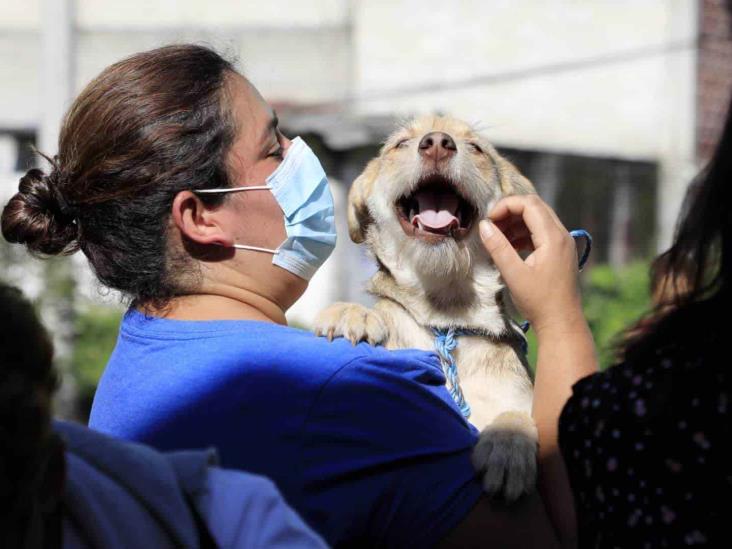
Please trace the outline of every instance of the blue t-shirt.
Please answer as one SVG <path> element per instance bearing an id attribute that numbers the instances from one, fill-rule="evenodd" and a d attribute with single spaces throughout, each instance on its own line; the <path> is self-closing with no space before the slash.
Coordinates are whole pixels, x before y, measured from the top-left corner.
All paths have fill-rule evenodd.
<path id="1" fill-rule="evenodd" d="M 359 544 L 394 546 L 427 546 L 435 544 L 460 523 L 480 497 L 481 488 L 469 458 L 478 433 L 464 418 L 448 393 L 437 355 L 417 350 L 392 351 L 340 339 L 330 342 L 302 330 L 256 321 L 184 321 L 155 318 L 130 309 L 123 320 L 118 341 L 97 390 L 89 426 L 118 437 L 144 442 L 163 450 L 217 446 L 224 467 L 241 469 L 271 477 L 290 504 L 332 545 Z"/>

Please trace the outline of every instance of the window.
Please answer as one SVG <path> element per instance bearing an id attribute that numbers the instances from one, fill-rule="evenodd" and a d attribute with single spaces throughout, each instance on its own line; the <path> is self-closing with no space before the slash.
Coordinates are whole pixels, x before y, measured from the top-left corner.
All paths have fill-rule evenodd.
<path id="1" fill-rule="evenodd" d="M 33 148 L 36 144 L 36 135 L 34 131 L 26 130 L 5 130 L 0 128 L 0 173 L 24 172 L 34 166 L 37 160 L 34 157 Z"/>
<path id="2" fill-rule="evenodd" d="M 618 159 L 588 157 L 576 155 L 502 149 L 501 153 L 514 163 L 535 185 L 540 196 L 555 208 L 560 218 L 568 229 L 584 228 L 592 234 L 594 243 L 591 259 L 596 263 L 609 263 L 614 266 L 620 266 L 637 259 L 646 259 L 655 254 L 656 191 L 657 187 L 658 167 L 656 163 Z"/>

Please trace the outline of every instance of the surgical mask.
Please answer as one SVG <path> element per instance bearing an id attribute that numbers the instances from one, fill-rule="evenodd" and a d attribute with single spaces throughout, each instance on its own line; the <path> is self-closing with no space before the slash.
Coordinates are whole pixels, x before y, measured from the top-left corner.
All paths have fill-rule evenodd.
<path id="1" fill-rule="evenodd" d="M 273 254 L 273 263 L 308 281 L 330 255 L 336 245 L 336 232 L 333 200 L 325 173 L 317 157 L 301 138 L 297 136 L 287 149 L 283 160 L 277 168 L 266 180 L 265 185 L 227 188 L 207 189 L 193 191 L 199 194 L 204 194 L 270 190 L 283 211 L 287 238 L 277 249 L 271 249 L 234 243 L 234 248 Z"/>

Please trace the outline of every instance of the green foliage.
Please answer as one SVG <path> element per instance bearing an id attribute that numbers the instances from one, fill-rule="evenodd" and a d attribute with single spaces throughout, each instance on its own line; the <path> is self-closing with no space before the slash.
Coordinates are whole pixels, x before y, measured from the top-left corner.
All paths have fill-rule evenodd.
<path id="1" fill-rule="evenodd" d="M 637 262 L 619 271 L 614 271 L 609 266 L 596 267 L 590 274 L 587 286 L 585 302 L 585 313 L 593 333 L 598 350 L 601 367 L 606 368 L 613 363 L 613 344 L 617 342 L 617 337 L 648 311 L 650 304 L 650 288 L 649 267 L 647 263 Z"/>
<path id="2" fill-rule="evenodd" d="M 650 303 L 650 292 L 649 265 L 645 262 L 635 262 L 617 271 L 606 265 L 598 265 L 582 275 L 584 311 L 596 343 L 601 369 L 608 368 L 613 362 L 614 351 L 613 346 L 619 336 L 648 310 Z M 536 362 L 536 342 L 534 334 L 529 331 L 529 361 L 533 366 Z"/>
<path id="3" fill-rule="evenodd" d="M 90 306 L 76 315 L 74 329 L 74 348 L 71 362 L 72 371 L 76 380 L 79 393 L 78 397 L 82 414 L 88 413 L 98 381 L 114 348 L 116 341 L 122 314 L 117 308 L 98 306 Z"/>

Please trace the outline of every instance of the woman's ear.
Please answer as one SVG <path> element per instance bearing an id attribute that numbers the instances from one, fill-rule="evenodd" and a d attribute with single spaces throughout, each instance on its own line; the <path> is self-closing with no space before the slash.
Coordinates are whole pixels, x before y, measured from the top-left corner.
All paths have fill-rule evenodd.
<path id="1" fill-rule="evenodd" d="M 229 247 L 233 245 L 234 239 L 222 226 L 222 217 L 219 210 L 208 207 L 196 194 L 190 191 L 181 191 L 174 198 L 171 214 L 175 224 L 184 237 L 198 244 L 215 244 Z"/>

